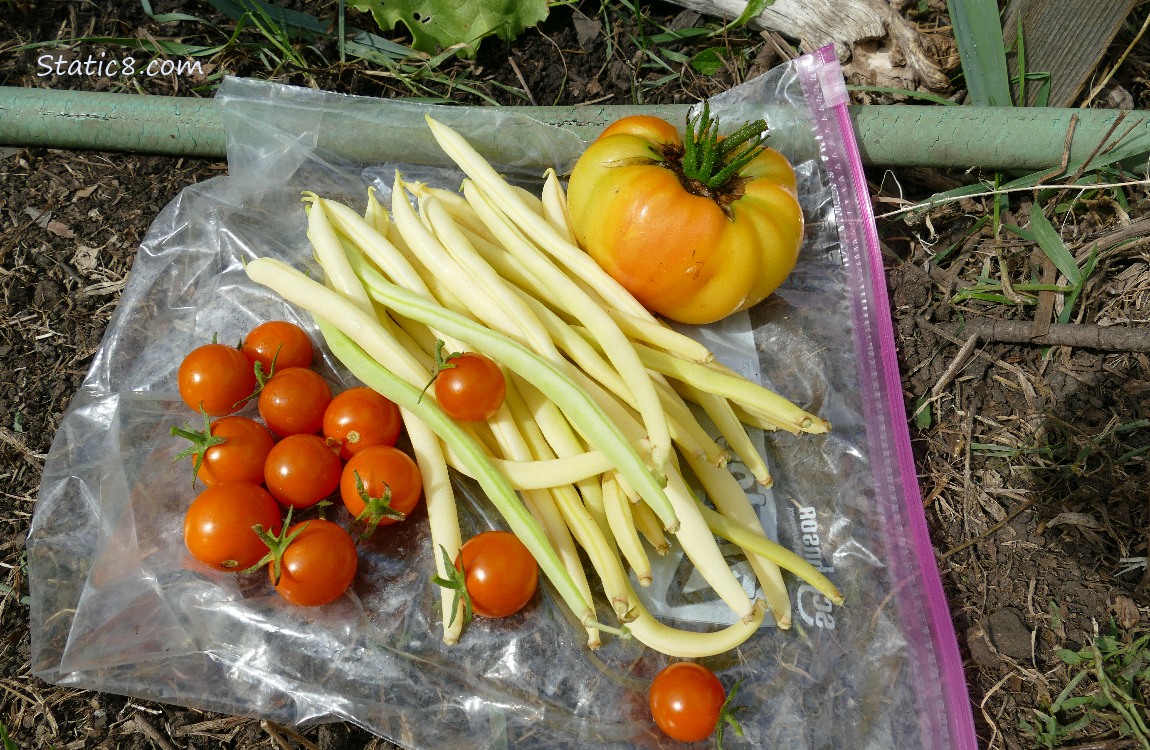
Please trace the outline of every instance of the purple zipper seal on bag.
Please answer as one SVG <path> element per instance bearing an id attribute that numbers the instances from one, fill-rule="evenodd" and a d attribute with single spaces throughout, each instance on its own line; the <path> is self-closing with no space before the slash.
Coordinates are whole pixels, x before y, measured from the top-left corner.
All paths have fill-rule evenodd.
<path id="1" fill-rule="evenodd" d="M 857 143 L 847 107 L 848 93 L 833 45 L 799 59 L 798 71 L 806 96 L 822 105 L 815 108 L 814 125 L 824 165 L 830 177 L 843 236 L 844 262 L 853 293 L 850 301 L 864 417 L 875 438 L 868 442 L 877 449 L 871 461 L 894 595 L 898 602 L 908 646 L 918 667 L 933 667 L 935 674 L 918 673 L 916 689 L 925 709 L 918 712 L 923 749 L 978 750 L 973 715 L 957 639 L 926 523 L 910 440 L 878 234 Z M 925 602 L 916 599 L 902 582 L 917 578 Z M 900 537 L 909 531 L 911 544 Z"/>

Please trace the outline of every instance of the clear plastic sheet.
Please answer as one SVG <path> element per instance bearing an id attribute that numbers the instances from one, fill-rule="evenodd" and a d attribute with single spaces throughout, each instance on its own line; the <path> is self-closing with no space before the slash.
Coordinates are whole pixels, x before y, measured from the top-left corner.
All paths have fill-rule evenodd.
<path id="1" fill-rule="evenodd" d="M 633 642 L 610 637 L 600 651 L 588 652 L 581 629 L 547 589 L 526 612 L 505 620 L 475 620 L 455 647 L 440 643 L 428 538 L 419 516 L 365 546 L 353 592 L 327 607 L 300 610 L 277 599 L 263 577 L 212 573 L 190 559 L 181 540 L 182 514 L 192 495 L 187 466 L 171 464 L 178 447 L 167 429 L 189 418 L 174 389 L 180 355 L 207 339 L 236 340 L 259 320 L 282 316 L 315 331 L 313 322 L 246 279 L 243 260 L 270 254 L 303 266 L 310 262 L 299 193 L 306 188 L 362 207 L 367 184 L 386 186 L 395 169 L 454 188 L 459 182 L 420 130 L 426 108 L 229 79 L 218 95 L 229 130 L 229 175 L 187 188 L 158 216 L 141 246 L 126 289 L 85 382 L 72 401 L 47 459 L 29 543 L 33 672 L 47 681 L 295 724 L 346 719 L 409 748 L 660 748 L 677 746 L 650 724 L 644 689 L 668 659 Z M 768 116 L 776 145 L 796 163 L 809 229 L 797 269 L 781 290 L 725 330 L 704 331 L 721 356 L 746 363 L 763 382 L 833 422 L 828 436 L 764 435 L 765 453 L 776 480 L 763 511 L 781 541 L 824 569 L 847 597 L 841 608 L 792 580 L 795 628 L 787 632 L 768 625 L 735 652 L 705 660 L 729 687 L 739 680 L 745 741 L 730 737 L 729 747 L 915 749 L 976 748 L 958 650 L 926 532 L 906 430 L 877 241 L 836 61 L 826 51 L 800 59 L 712 100 L 712 109 L 723 121 Z M 529 182 L 548 166 L 569 169 L 583 144 L 568 131 L 493 108 L 437 108 L 434 116 L 465 133 L 499 133 L 508 147 L 488 158 Z M 365 162 L 361 156 L 373 131 L 406 127 L 413 146 L 394 163 Z M 463 533 L 500 525 L 483 499 L 461 484 Z M 318 366 L 338 386 L 353 384 L 338 363 L 325 358 Z M 667 606 L 665 615 L 688 617 L 687 628 L 707 619 Z M 673 570 L 680 588 L 692 582 Z"/>

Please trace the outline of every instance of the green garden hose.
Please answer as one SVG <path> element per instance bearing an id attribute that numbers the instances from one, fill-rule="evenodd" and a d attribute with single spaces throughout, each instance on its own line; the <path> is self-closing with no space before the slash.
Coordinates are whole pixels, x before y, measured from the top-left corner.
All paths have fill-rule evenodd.
<path id="1" fill-rule="evenodd" d="M 1034 108 L 994 108 L 959 106 L 872 105 L 848 107 L 864 165 L 879 167 L 977 168 L 1006 171 L 1029 171 L 1057 168 L 1067 161 L 1072 165 L 1089 158 L 1121 158 L 1125 166 L 1143 173 L 1150 157 L 1150 112 L 1113 110 Z M 35 88 L 0 87 L 0 145 L 117 151 L 219 158 L 226 155 L 226 135 L 218 104 L 212 99 L 86 92 Z M 579 107 L 508 107 L 571 131 L 585 140 L 592 138 L 609 122 L 628 113 L 645 112 L 682 120 L 687 105 L 648 107 L 608 105 Z M 381 132 L 370 138 L 371 153 L 360 154 L 384 161 L 391 154 L 407 154 L 410 145 Z M 370 139 L 350 138 L 337 127 L 327 137 L 365 143 Z"/>

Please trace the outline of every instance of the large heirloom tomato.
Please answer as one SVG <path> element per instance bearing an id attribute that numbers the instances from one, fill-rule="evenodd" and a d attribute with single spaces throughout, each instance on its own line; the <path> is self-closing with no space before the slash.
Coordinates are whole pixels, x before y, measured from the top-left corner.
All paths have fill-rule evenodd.
<path id="1" fill-rule="evenodd" d="M 705 108 L 702 117 L 688 121 L 686 139 L 670 123 L 652 116 L 628 116 L 610 125 L 579 159 L 569 180 L 568 201 L 572 227 L 579 243 L 604 269 L 650 310 L 674 321 L 693 324 L 709 323 L 756 304 L 775 290 L 794 269 L 804 232 L 803 213 L 796 196 L 796 174 L 787 159 L 777 151 L 764 146 L 766 123 L 758 120 L 725 137 L 717 136 L 717 124 Z"/>

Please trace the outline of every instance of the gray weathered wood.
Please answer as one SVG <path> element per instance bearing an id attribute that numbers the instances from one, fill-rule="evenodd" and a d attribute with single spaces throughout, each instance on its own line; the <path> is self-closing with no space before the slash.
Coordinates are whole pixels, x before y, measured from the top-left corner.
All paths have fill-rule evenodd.
<path id="1" fill-rule="evenodd" d="M 1003 25 L 1004 36 L 1009 48 L 1016 38 L 1020 18 L 1025 48 L 1025 67 L 1028 72 L 1050 73 L 1050 96 L 1048 105 L 1054 107 L 1073 107 L 1086 87 L 1092 74 L 1137 0 L 1010 0 Z M 1026 105 L 1035 105 L 1039 82 L 1028 81 L 1026 85 Z M 1011 54 L 1009 61 L 1012 76 L 1017 76 L 1019 67 L 1017 57 Z"/>

